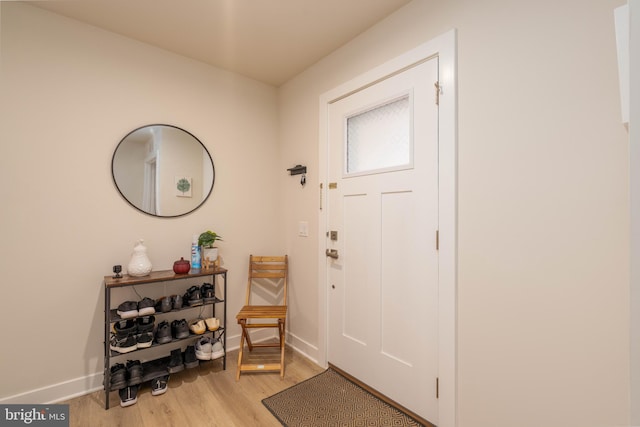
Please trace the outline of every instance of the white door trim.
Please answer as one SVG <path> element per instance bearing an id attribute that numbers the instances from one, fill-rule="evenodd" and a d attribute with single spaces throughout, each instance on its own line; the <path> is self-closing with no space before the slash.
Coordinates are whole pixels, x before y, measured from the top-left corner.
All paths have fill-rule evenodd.
<path id="1" fill-rule="evenodd" d="M 457 285 L 457 95 L 456 30 L 451 30 L 321 95 L 319 107 L 319 180 L 321 184 L 321 208 L 319 212 L 318 246 L 318 299 L 319 307 L 318 364 L 327 367 L 327 354 L 328 286 L 325 250 L 326 246 L 327 216 L 322 204 L 327 200 L 328 132 L 328 109 L 330 104 L 358 90 L 434 56 L 439 57 L 439 82 L 442 90 L 439 99 L 439 238 L 439 367 L 439 378 L 438 425 L 442 427 L 455 427 L 457 423 L 457 295 L 456 291 Z"/>

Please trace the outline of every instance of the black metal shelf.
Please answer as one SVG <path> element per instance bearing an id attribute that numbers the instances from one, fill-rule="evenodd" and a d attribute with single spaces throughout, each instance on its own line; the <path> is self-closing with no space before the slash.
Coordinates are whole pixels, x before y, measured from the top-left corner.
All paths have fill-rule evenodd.
<path id="1" fill-rule="evenodd" d="M 226 328 L 227 306 L 226 302 L 227 284 L 227 270 L 222 268 L 209 269 L 178 276 L 172 271 L 156 271 L 142 278 L 127 276 L 120 278 L 114 278 L 106 275 L 104 279 L 105 291 L 105 311 L 104 372 L 105 409 L 109 409 L 109 393 L 116 390 L 110 390 L 111 358 L 118 360 L 123 356 L 130 357 L 134 354 L 138 355 L 147 350 L 190 340 L 194 340 L 203 335 L 211 335 L 214 340 L 221 340 L 225 352 L 222 357 L 214 360 L 222 359 L 223 369 L 226 369 Z M 181 308 L 163 312 L 159 311 L 152 314 L 123 318 L 117 314 L 117 309 L 111 308 L 111 290 L 116 288 L 139 285 L 152 285 L 158 283 L 167 282 L 196 277 L 212 277 L 214 289 L 218 284 L 216 278 L 222 276 L 222 283 L 224 298 L 220 299 L 217 295 L 213 301 L 205 301 L 201 304 L 192 306 L 186 305 Z M 211 317 L 216 317 L 216 304 L 223 304 L 223 312 L 220 318 L 221 324 L 219 328 L 214 331 L 207 330 L 202 334 L 195 334 L 190 332 L 189 336 L 178 339 L 172 337 L 171 341 L 164 343 L 153 342 L 150 346 L 123 353 L 111 350 L 110 345 L 110 338 L 113 324 L 123 320 L 133 320 L 148 316 L 159 316 L 168 315 L 190 310 L 206 308 L 211 311 Z M 171 357 L 161 357 L 141 362 L 144 367 L 154 367 L 159 372 L 163 370 L 157 364 L 168 363 Z"/>

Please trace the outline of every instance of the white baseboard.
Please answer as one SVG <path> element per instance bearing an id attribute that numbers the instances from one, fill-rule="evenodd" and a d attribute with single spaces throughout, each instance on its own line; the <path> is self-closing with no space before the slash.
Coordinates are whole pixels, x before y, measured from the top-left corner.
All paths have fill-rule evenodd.
<path id="1" fill-rule="evenodd" d="M 0 399 L 0 404 L 52 404 L 61 402 L 99 390 L 103 390 L 103 372 L 96 373 L 36 389 Z"/>
<path id="2" fill-rule="evenodd" d="M 291 347 L 295 351 L 304 356 L 312 361 L 317 364 L 319 359 L 318 356 L 319 351 L 318 347 L 311 344 L 307 342 L 288 331 L 287 332 L 286 341 L 287 345 Z"/>
<path id="3" fill-rule="evenodd" d="M 0 399 L 0 404 L 53 404 L 65 401 L 97 391 L 103 390 L 103 372 L 101 371 L 86 376 L 77 378 L 43 387 Z M 287 331 L 286 343 L 295 351 L 317 364 L 318 356 L 318 348 Z M 252 333 L 252 341 L 258 342 L 274 338 L 275 334 L 269 329 L 257 330 Z M 240 335 L 227 337 L 226 346 L 226 352 L 238 350 L 240 341 Z"/>

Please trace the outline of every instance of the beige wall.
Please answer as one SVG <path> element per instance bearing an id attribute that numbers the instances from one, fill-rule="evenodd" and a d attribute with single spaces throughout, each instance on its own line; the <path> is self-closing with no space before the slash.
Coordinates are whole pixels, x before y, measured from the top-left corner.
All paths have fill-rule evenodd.
<path id="1" fill-rule="evenodd" d="M 630 172 L 631 238 L 631 279 L 631 391 L 631 425 L 640 425 L 640 235 L 639 231 L 640 219 L 640 134 L 637 127 L 640 122 L 640 12 L 640 0 L 629 0 L 630 38 L 630 48 L 631 55 L 629 59 L 630 73 L 630 108 L 629 112 L 630 128 Z"/>
<path id="2" fill-rule="evenodd" d="M 224 264 L 229 270 L 230 314 L 238 310 L 243 294 L 249 252 L 282 252 L 279 207 L 278 177 L 286 172 L 277 168 L 276 89 L 23 4 L 2 1 L 2 71 L 0 125 L 1 218 L 0 271 L 0 321 L 3 341 L 0 368 L 0 400 L 27 392 L 27 403 L 55 397 L 60 391 L 99 387 L 102 381 L 103 301 L 102 279 L 116 263 L 126 267 L 136 239 L 144 237 L 154 269 L 171 269 L 174 260 L 189 256 L 192 235 L 212 228 L 226 239 L 219 245 Z M 127 204 L 120 196 L 111 179 L 111 157 L 120 139 L 133 129 L 149 123 L 165 123 L 188 129 L 204 143 L 215 161 L 216 181 L 211 198 L 202 208 L 184 218 L 160 219 L 144 215 Z M 230 322 L 229 337 L 239 336 L 235 322 Z"/>
<path id="3" fill-rule="evenodd" d="M 280 88 L 280 137 L 284 163 L 318 164 L 318 97 L 324 92 L 452 28 L 458 29 L 459 113 L 458 364 L 458 424 L 463 427 L 612 426 L 629 425 L 629 260 L 628 147 L 624 128 L 620 122 L 613 11 L 623 0 L 588 2 L 576 0 L 526 2 L 509 0 L 464 1 L 460 0 L 415 1 Z M 297 279 L 292 291 L 297 304 L 292 305 L 291 334 L 302 341 L 317 344 L 317 295 L 314 245 L 288 229 L 288 247 L 300 249 L 298 261 L 292 264 L 292 273 Z M 288 223 L 311 218 L 312 235 L 317 235 L 318 173 L 312 167 L 305 190 L 289 187 L 284 194 Z"/>
<path id="4" fill-rule="evenodd" d="M 458 418 L 462 427 L 617 426 L 628 424 L 629 348 L 628 145 L 620 122 L 612 10 L 623 0 L 515 2 L 511 0 L 416 0 L 277 90 L 261 84 L 14 2 L 2 2 L 2 66 L 0 126 L 0 168 L 2 204 L 1 287 L 3 307 L 0 313 L 4 343 L 0 368 L 0 399 L 70 381 L 89 387 L 100 386 L 102 355 L 102 279 L 115 263 L 126 264 L 135 239 L 144 236 L 155 268 L 170 268 L 172 261 L 187 254 L 192 233 L 211 227 L 225 237 L 221 249 L 231 275 L 230 313 L 239 302 L 247 253 L 286 250 L 291 257 L 291 338 L 298 348 L 315 358 L 319 353 L 317 331 L 318 99 L 320 94 L 452 28 L 458 28 L 459 65 Z M 122 201 L 111 181 L 109 160 L 119 139 L 138 126 L 159 121 L 186 128 L 206 144 L 216 163 L 216 182 L 210 202 L 184 219 L 161 220 L 142 215 Z M 305 188 L 284 171 L 299 162 L 309 167 Z M 310 238 L 298 237 L 298 221 L 309 221 Z"/>

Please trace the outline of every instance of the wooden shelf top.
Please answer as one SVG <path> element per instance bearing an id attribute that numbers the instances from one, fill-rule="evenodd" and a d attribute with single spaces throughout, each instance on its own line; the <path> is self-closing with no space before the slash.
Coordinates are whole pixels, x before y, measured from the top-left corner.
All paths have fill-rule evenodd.
<path id="1" fill-rule="evenodd" d="M 176 274 L 171 270 L 152 271 L 149 275 L 141 277 L 137 277 L 124 274 L 122 278 L 114 278 L 111 276 L 105 276 L 104 281 L 105 287 L 113 287 L 126 286 L 146 283 L 161 282 L 173 280 L 186 279 L 196 277 L 209 276 L 219 274 L 223 274 L 227 272 L 227 270 L 223 268 L 213 268 L 209 269 L 202 269 L 198 272 L 194 272 L 193 270 L 186 274 Z"/>

